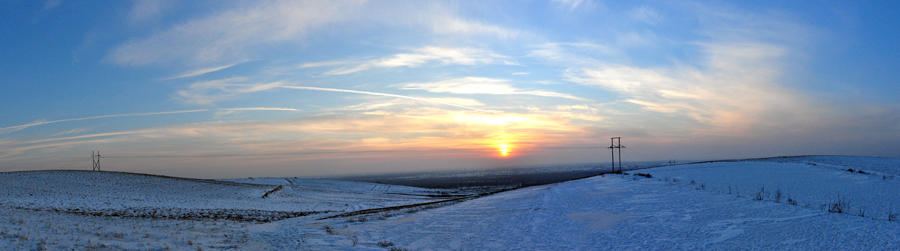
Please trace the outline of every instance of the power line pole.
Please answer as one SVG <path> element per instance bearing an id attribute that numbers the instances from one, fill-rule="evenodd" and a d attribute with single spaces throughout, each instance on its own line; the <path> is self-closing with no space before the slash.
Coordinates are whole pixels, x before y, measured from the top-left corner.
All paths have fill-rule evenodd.
<path id="1" fill-rule="evenodd" d="M 93 150 L 91 155 L 93 164 L 92 171 L 100 171 L 100 156 L 101 158 L 99 151 L 98 152 L 97 150 L 95 155 Z"/>
<path id="2" fill-rule="evenodd" d="M 621 137 L 612 137 L 611 140 L 611 145 L 612 146 L 608 147 L 611 151 L 612 167 L 614 172 L 616 171 L 615 168 L 615 153 L 616 149 L 618 149 L 619 161 L 619 172 L 623 171 L 622 170 L 621 148 L 625 148 L 626 147 L 621 145 Z"/>
<path id="3" fill-rule="evenodd" d="M 616 170 L 616 150 L 612 149 L 615 144 L 612 140 L 616 138 L 612 138 L 610 139 L 609 140 L 609 159 L 611 159 L 613 163 L 613 172 L 617 171 Z"/>

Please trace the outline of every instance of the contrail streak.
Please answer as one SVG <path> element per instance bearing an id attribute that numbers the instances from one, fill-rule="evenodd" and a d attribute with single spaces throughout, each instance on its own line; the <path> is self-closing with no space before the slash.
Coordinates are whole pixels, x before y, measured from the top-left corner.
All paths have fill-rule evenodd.
<path id="1" fill-rule="evenodd" d="M 66 119 L 50 121 L 40 121 L 22 125 L 0 128 L 0 134 L 15 132 L 29 127 L 47 124 L 65 122 L 86 120 L 106 118 L 119 117 L 144 116 L 174 114 L 200 112 L 210 111 L 210 109 L 196 109 L 194 110 L 170 111 L 166 112 L 136 113 L 121 114 L 97 116 L 81 118 Z M 221 108 L 216 110 L 229 112 L 238 111 L 299 111 L 298 109 L 290 108 L 285 108 L 253 107 L 248 108 Z"/>
<path id="2" fill-rule="evenodd" d="M 216 67 L 201 69 L 188 72 L 186 72 L 178 76 L 170 77 L 159 80 L 169 80 L 197 76 L 213 72 L 232 67 L 241 63 L 235 63 L 233 64 Z"/>
<path id="3" fill-rule="evenodd" d="M 298 86 L 280 86 L 283 88 L 306 90 L 324 91 L 337 92 L 350 93 L 370 95 L 391 97 L 408 99 L 426 102 L 441 104 L 456 107 L 472 110 L 515 118 L 532 122 L 549 125 L 566 128 L 565 126 L 555 124 L 546 122 L 538 121 L 521 117 L 503 113 L 460 105 L 444 102 L 408 96 L 393 94 L 362 91 L 342 89 Z"/>
<path id="4" fill-rule="evenodd" d="M 80 118 L 66 119 L 50 121 L 45 121 L 33 122 L 33 123 L 15 126 L 0 128 L 0 134 L 8 133 L 18 131 L 30 127 L 40 125 L 63 122 L 76 121 L 96 119 L 105 118 L 118 117 L 141 116 L 155 115 L 176 114 L 182 113 L 203 112 L 208 111 L 208 109 L 197 109 L 195 110 L 173 111 L 164 112 L 142 113 L 133 113 L 123 114 L 107 115 L 90 117 Z"/>

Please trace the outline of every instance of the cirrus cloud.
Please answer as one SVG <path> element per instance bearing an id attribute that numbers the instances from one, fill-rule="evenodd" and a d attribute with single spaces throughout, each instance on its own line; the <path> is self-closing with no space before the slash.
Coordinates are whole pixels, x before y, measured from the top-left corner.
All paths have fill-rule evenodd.
<path id="1" fill-rule="evenodd" d="M 598 86 L 616 93 L 626 102 L 637 105 L 648 111 L 683 115 L 705 125 L 693 131 L 699 134 L 730 135 L 734 133 L 747 133 L 750 129 L 771 128 L 786 128 L 808 124 L 819 111 L 807 97 L 783 86 L 780 80 L 783 73 L 778 63 L 787 50 L 777 45 L 760 43 L 714 44 L 701 44 L 707 56 L 706 69 L 683 65 L 672 68 L 645 68 L 619 65 L 581 68 L 568 71 L 566 75 L 570 81 L 586 85 Z"/>
<path id="2" fill-rule="evenodd" d="M 347 19 L 349 15 L 362 1 L 339 1 L 335 2 L 319 1 L 277 1 L 260 3 L 254 6 L 242 6 L 209 16 L 196 19 L 177 25 L 144 38 L 132 40 L 112 49 L 106 59 L 117 64 L 130 65 L 150 65 L 166 63 L 174 61 L 201 64 L 215 63 L 228 60 L 244 60 L 252 56 L 245 53 L 256 50 L 262 45 L 285 42 L 306 36 L 312 29 Z"/>
<path id="3" fill-rule="evenodd" d="M 516 63 L 501 55 L 488 51 L 479 49 L 462 47 L 460 48 L 454 48 L 428 46 L 415 49 L 410 53 L 401 53 L 393 55 L 389 57 L 358 63 L 343 61 L 336 61 L 307 63 L 300 66 L 300 68 L 307 68 L 340 65 L 352 65 L 337 68 L 324 73 L 326 75 L 341 75 L 354 73 L 374 68 L 384 68 L 407 67 L 414 68 L 432 62 L 436 62 L 442 65 L 470 65 L 500 63 L 508 65 L 515 65 Z"/>
<path id="4" fill-rule="evenodd" d="M 562 98 L 583 101 L 588 100 L 568 94 L 541 90 L 523 90 L 510 85 L 509 80 L 480 77 L 464 77 L 434 82 L 424 83 L 408 83 L 400 85 L 400 89 L 409 90 L 424 90 L 429 92 L 440 93 L 469 94 L 517 95 L 527 95 Z"/>
<path id="5" fill-rule="evenodd" d="M 425 27 L 438 35 L 487 35 L 505 38 L 516 37 L 521 32 L 460 17 L 455 9 L 443 3 L 409 3 L 352 0 L 348 1 L 296 1 L 240 2 L 221 11 L 189 20 L 140 38 L 132 39 L 111 49 L 105 59 L 116 64 L 137 66 L 160 65 L 174 62 L 192 65 L 204 65 L 230 63 L 251 60 L 274 45 L 280 45 L 290 42 L 301 42 L 311 34 L 331 25 L 351 24 L 355 25 L 366 24 L 408 27 Z M 429 59 L 401 54 L 382 63 L 387 66 L 413 65 Z M 437 55 L 443 60 L 456 61 L 462 59 L 451 54 Z M 431 51 L 431 56 L 449 51 Z M 146 14 L 132 14 L 133 18 Z M 470 63 L 463 60 L 463 64 Z"/>

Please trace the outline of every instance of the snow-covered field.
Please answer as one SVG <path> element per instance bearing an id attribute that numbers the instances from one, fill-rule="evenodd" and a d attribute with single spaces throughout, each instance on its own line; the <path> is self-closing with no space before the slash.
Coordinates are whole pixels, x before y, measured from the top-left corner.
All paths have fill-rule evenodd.
<path id="1" fill-rule="evenodd" d="M 218 181 L 194 180 L 132 174 L 65 171 L 0 173 L 0 249 L 144 249 L 316 250 L 349 249 L 376 250 L 397 249 L 420 250 L 594 250 L 618 249 L 635 250 L 732 250 L 736 249 L 845 250 L 892 250 L 900 247 L 900 180 L 900 159 L 833 156 L 803 156 L 795 157 L 689 164 L 630 171 L 630 175 L 612 174 L 554 184 L 524 188 L 472 199 L 446 200 L 466 195 L 451 191 L 333 180 L 282 178 Z M 190 212 L 217 210 L 253 215 L 256 210 L 268 212 L 309 212 L 303 217 L 269 218 L 273 221 L 236 220 L 202 214 L 182 219 L 168 214 L 103 216 L 66 210 L 74 208 L 89 212 L 133 212 L 135 207 Z M 263 199 L 262 195 L 281 185 L 282 189 Z"/>
<path id="2" fill-rule="evenodd" d="M 253 241 L 247 236 L 247 228 L 260 223 L 304 216 L 314 219 L 358 210 L 423 203 L 444 200 L 455 195 L 452 191 L 344 181 L 290 178 L 233 180 L 229 181 L 189 179 L 129 173 L 77 171 L 64 171 L 0 172 L 0 250 L 40 248 L 63 249 L 67 247 L 86 248 L 125 249 L 218 248 L 223 249 L 252 246 Z"/>

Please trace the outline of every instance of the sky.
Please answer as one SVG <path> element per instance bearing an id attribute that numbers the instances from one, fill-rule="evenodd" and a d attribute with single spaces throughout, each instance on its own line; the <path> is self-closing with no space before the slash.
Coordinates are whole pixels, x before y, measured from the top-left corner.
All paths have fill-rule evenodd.
<path id="1" fill-rule="evenodd" d="M 91 151 L 101 151 L 101 169 L 205 178 L 315 176 L 610 162 L 610 137 L 622 137 L 623 161 L 726 159 L 812 154 L 900 157 L 900 21 L 894 1 L 840 1 L 602 1 L 580 0 L 526 1 L 136 1 L 0 0 L 0 171 L 91 168 Z"/>

